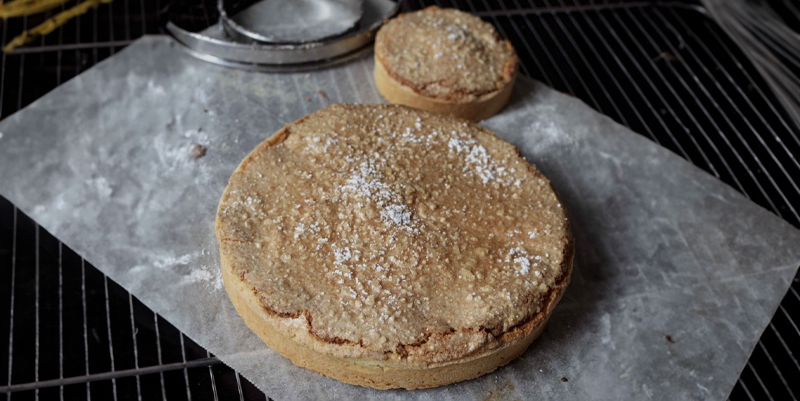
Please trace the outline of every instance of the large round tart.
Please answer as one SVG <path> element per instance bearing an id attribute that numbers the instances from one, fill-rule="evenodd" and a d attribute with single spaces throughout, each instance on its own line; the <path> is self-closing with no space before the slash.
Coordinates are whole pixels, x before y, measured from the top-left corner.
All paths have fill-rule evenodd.
<path id="1" fill-rule="evenodd" d="M 409 389 L 433 387 L 477 377 L 505 364 L 522 353 L 541 332 L 570 280 L 573 250 L 572 238 L 562 205 L 546 177 L 520 156 L 517 149 L 486 129 L 457 118 L 394 105 L 332 105 L 288 125 L 252 150 L 232 175 L 219 204 L 216 225 L 224 283 L 232 303 L 245 322 L 264 342 L 297 365 L 344 382 L 382 389 L 402 387 Z"/>

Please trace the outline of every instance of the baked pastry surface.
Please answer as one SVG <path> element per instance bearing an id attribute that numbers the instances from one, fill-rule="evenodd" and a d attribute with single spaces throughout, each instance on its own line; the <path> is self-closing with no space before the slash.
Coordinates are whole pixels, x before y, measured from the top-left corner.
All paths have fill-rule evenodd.
<path id="1" fill-rule="evenodd" d="M 401 15 L 385 24 L 378 32 L 375 42 L 375 78 L 378 89 L 389 102 L 456 116 L 475 121 L 485 119 L 498 112 L 509 100 L 517 70 L 517 56 L 511 44 L 500 37 L 492 25 L 471 14 L 452 9 L 443 9 L 433 6 L 419 11 Z"/>
<path id="2" fill-rule="evenodd" d="M 548 180 L 518 155 L 517 149 L 483 128 L 457 118 L 394 105 L 332 105 L 290 124 L 256 147 L 233 173 L 218 207 L 216 226 L 224 283 L 233 304 L 250 328 L 271 347 L 298 365 L 348 383 L 379 388 L 426 388 L 469 379 L 496 369 L 519 355 L 538 336 L 567 285 L 572 267 L 573 243 L 565 213 Z"/>

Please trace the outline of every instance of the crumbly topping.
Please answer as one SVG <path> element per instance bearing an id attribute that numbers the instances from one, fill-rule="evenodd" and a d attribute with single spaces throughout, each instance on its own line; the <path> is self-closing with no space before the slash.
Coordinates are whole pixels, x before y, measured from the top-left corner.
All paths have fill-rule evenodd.
<path id="1" fill-rule="evenodd" d="M 391 76 L 425 96 L 451 100 L 472 96 L 478 96 L 499 90 L 510 80 L 516 63 L 516 55 L 512 46 L 498 35 L 493 26 L 470 14 L 452 9 L 441 9 L 437 7 L 430 7 L 423 10 L 402 15 L 390 21 L 379 31 L 375 47 L 377 58 Z"/>
<path id="2" fill-rule="evenodd" d="M 481 127 L 453 118 L 394 105 L 366 106 L 334 105 L 308 116 L 275 135 L 283 139 L 269 146 L 262 144 L 244 162 L 231 179 L 220 205 L 217 232 L 222 252 L 231 262 L 234 273 L 252 287 L 266 309 L 287 317 L 307 310 L 315 336 L 334 342 L 349 342 L 379 353 L 394 352 L 398 346 L 423 343 L 430 337 L 464 329 L 485 330 L 497 336 L 541 311 L 543 297 L 561 275 L 569 237 L 565 214 L 547 179 L 519 156 L 515 148 Z"/>

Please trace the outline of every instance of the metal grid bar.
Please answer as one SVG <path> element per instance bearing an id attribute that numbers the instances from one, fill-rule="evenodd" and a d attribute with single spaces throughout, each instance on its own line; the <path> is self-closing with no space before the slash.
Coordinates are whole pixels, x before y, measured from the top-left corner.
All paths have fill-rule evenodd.
<path id="1" fill-rule="evenodd" d="M 162 353 L 161 346 L 161 340 L 158 325 L 158 314 L 154 314 L 154 328 L 156 336 L 157 357 L 157 361 L 159 366 L 163 365 Z M 159 374 L 161 389 L 162 399 L 166 400 L 166 391 L 164 375 L 162 370 Z"/>
<path id="2" fill-rule="evenodd" d="M 758 341 L 758 346 L 764 353 L 770 362 L 775 372 L 778 376 L 780 380 L 783 384 L 791 399 L 796 399 L 792 391 L 782 373 L 772 358 L 767 349 L 764 345 L 762 341 Z"/>
<path id="3" fill-rule="evenodd" d="M 555 56 L 550 52 L 545 40 L 539 35 L 538 30 L 534 27 L 530 18 L 523 18 L 526 24 L 534 35 L 535 40 L 541 47 L 543 49 L 548 60 L 553 65 L 559 65 L 555 58 Z M 562 68 L 556 69 L 557 74 L 564 84 L 567 92 L 574 95 L 576 93 L 569 81 L 565 76 Z M 515 19 L 508 17 L 514 27 L 518 27 Z M 556 43 L 560 51 L 564 54 L 564 50 L 556 40 Z M 517 31 L 518 35 L 522 38 L 525 38 L 518 28 Z M 487 4 L 485 0 L 483 4 Z"/>
<path id="4" fill-rule="evenodd" d="M 6 66 L 6 62 L 7 56 L 5 52 L 2 52 L 0 68 L 1 68 L 0 73 L 0 117 L 2 117 L 3 104 L 5 100 L 5 84 Z M 8 24 L 3 23 L 2 36 L 3 43 L 7 43 L 8 29 Z"/>
<path id="5" fill-rule="evenodd" d="M 240 376 L 238 372 L 235 372 L 236 382 L 237 386 L 237 390 L 238 392 L 240 401 L 244 401 L 244 394 L 242 388 Z"/>
<path id="6" fill-rule="evenodd" d="M 95 49 L 101 49 L 105 48 L 114 49 L 114 48 L 127 46 L 135 41 L 133 38 L 129 40 L 120 40 L 100 42 L 53 45 L 44 45 L 36 47 L 26 48 L 20 48 L 14 51 L 17 54 L 37 54 L 49 52 L 59 52 L 72 50 Z"/>
<path id="7" fill-rule="evenodd" d="M 674 87 L 666 78 L 656 64 L 654 58 L 648 55 L 634 33 L 624 24 L 618 13 L 614 14 L 615 19 L 638 49 L 643 59 L 647 60 L 650 67 L 666 85 L 669 92 L 677 101 L 684 113 L 686 113 L 694 125 L 698 127 L 702 135 L 706 138 L 709 138 L 706 132 L 698 122 L 691 110 L 677 93 Z M 648 82 L 656 92 L 658 97 L 672 116 L 688 134 L 689 129 L 668 103 L 653 82 L 648 79 Z M 703 159 L 709 167 L 711 171 L 716 177 L 720 178 L 720 175 L 714 165 L 693 136 L 689 135 L 688 137 L 694 147 L 699 150 Z M 635 18 L 631 18 L 646 37 L 653 48 L 658 50 L 658 47 L 652 39 L 648 32 L 644 30 Z M 678 79 L 692 95 L 695 100 L 697 99 L 693 91 L 686 86 L 685 82 L 674 70 L 670 62 L 665 63 L 671 71 L 680 78 Z M 601 14 L 601 19 L 619 41 L 618 36 L 605 18 Z M 633 60 L 636 59 L 626 50 L 627 55 Z M 645 77 L 647 76 L 639 65 L 639 69 Z M 625 10 L 631 17 L 632 14 L 630 9 Z M 702 111 L 707 115 L 707 111 L 701 107 Z M 657 31 L 663 37 L 663 32 Z"/>
<path id="8" fill-rule="evenodd" d="M 551 64 L 555 65 L 556 63 L 548 49 L 544 44 L 536 29 L 532 28 L 530 30 L 539 47 L 539 48 L 543 50 L 546 58 Z M 557 74 L 566 87 L 568 93 L 574 93 L 568 81 L 565 77 L 560 69 L 557 69 Z M 516 23 L 513 19 L 509 18 L 514 29 L 519 38 L 524 38 L 524 36 Z M 495 25 L 499 28 L 501 35 L 508 37 L 508 36 L 504 31 L 496 16 L 491 16 Z M 528 44 L 528 41 L 523 41 L 525 47 L 528 51 L 530 56 L 535 60 L 538 66 L 538 59 Z M 467 0 L 470 5 L 471 11 L 476 13 L 476 11 L 470 0 Z M 489 8 L 488 4 L 486 0 L 482 0 L 487 9 Z M 540 67 L 540 71 L 547 77 L 544 69 Z M 552 81 L 548 78 L 547 80 L 549 85 L 553 85 Z M 523 69 L 523 73 L 530 76 L 530 74 Z"/>
<path id="9" fill-rule="evenodd" d="M 751 401 L 755 401 L 755 398 L 754 398 L 745 384 L 740 378 L 737 382 L 737 386 L 741 387 L 743 391 L 745 391 L 746 394 Z"/>
<path id="10" fill-rule="evenodd" d="M 132 294 L 128 293 L 128 301 L 130 318 L 132 338 L 133 343 L 134 363 L 135 369 L 139 370 L 139 360 L 137 338 L 137 334 L 138 330 L 136 327 L 134 315 L 133 304 L 133 299 Z M 141 399 L 141 387 L 140 376 L 136 374 L 136 384 L 138 399 Z"/>
<path id="11" fill-rule="evenodd" d="M 211 382 L 211 386 L 214 398 L 215 401 L 219 401 L 219 400 L 216 383 L 214 375 L 212 368 L 213 367 L 209 365 L 207 368 L 208 370 Z M 206 355 L 209 359 L 211 357 L 210 353 L 206 350 Z"/>
<path id="12" fill-rule="evenodd" d="M 503 17 L 521 15 L 525 16 L 532 15 L 555 14 L 604 10 L 612 10 L 634 8 L 640 8 L 656 6 L 670 8 L 702 10 L 699 6 L 694 6 L 685 2 L 677 1 L 660 1 L 655 4 L 651 1 L 593 1 L 583 4 L 566 4 L 561 0 L 559 0 L 559 6 L 552 6 L 545 0 L 544 1 L 545 6 L 543 7 L 532 4 L 528 7 L 524 7 L 519 9 L 503 10 L 469 10 L 474 14 L 482 17 L 503 16 Z"/>
<path id="13" fill-rule="evenodd" d="M 587 43 L 595 59 L 599 60 L 604 69 L 606 74 L 610 77 L 614 83 L 617 90 L 625 100 L 628 106 L 644 128 L 649 138 L 655 142 L 660 144 L 660 142 L 651 129 L 650 126 L 644 123 L 644 119 L 639 111 L 631 100 L 615 75 L 606 63 L 604 58 L 599 53 L 595 46 L 592 46 L 589 38 L 585 33 L 583 29 L 576 19 L 574 18 L 573 13 L 569 13 L 566 15 L 576 29 L 584 43 Z M 558 0 L 559 4 L 563 5 L 564 4 L 562 0 Z M 626 120 L 625 125 L 630 126 Z M 575 48 L 580 52 L 580 47 Z M 625 114 L 620 113 L 620 117 Z M 610 95 L 608 99 L 612 99 Z"/>
<path id="14" fill-rule="evenodd" d="M 88 330 L 87 317 L 86 288 L 86 275 L 85 262 L 81 257 L 81 286 L 83 321 L 83 331 L 85 358 L 85 373 L 87 377 L 90 375 L 89 365 Z M 90 381 L 86 380 L 86 389 L 87 399 L 91 399 L 91 390 Z"/>
<path id="15" fill-rule="evenodd" d="M 777 164 L 779 168 L 789 180 L 792 187 L 800 195 L 800 189 L 791 177 L 772 151 L 766 144 L 763 138 L 758 131 L 753 126 L 749 119 L 745 118 L 745 122 L 751 134 L 755 136 L 773 161 Z M 728 123 L 738 139 L 743 143 L 758 165 L 764 172 L 768 171 L 763 163 L 741 133 L 725 114 L 722 114 L 724 120 Z M 791 211 L 795 218 L 800 220 L 800 216 L 785 195 L 773 177 L 767 172 L 768 179 L 778 192 L 783 200 L 788 204 Z M 739 113 L 743 115 L 742 111 L 730 97 L 724 92 L 722 92 L 729 104 Z M 696 37 L 690 27 L 678 18 L 679 23 L 695 37 Z M 724 66 L 718 64 L 718 67 L 725 72 L 725 76 L 729 78 L 730 76 Z M 786 150 L 792 161 L 800 168 L 800 164 L 792 157 L 791 153 Z M 689 52 L 693 54 L 692 48 L 687 45 Z M 770 128 L 772 136 L 778 135 Z M 661 13 L 657 9 L 657 15 L 663 17 Z M 782 215 L 779 210 L 774 210 L 777 214 Z M 707 69 L 703 67 L 704 71 L 708 73 Z M 748 101 L 750 107 L 753 104 Z M 741 89 L 737 87 L 741 94 Z M 742 96 L 746 99 L 748 97 Z"/>
<path id="16" fill-rule="evenodd" d="M 638 71 L 648 84 L 651 89 L 656 93 L 657 99 L 661 102 L 672 117 L 688 132 L 688 128 L 665 99 L 664 96 L 645 71 L 635 56 L 633 56 L 629 50 L 623 43 L 616 31 L 602 14 L 598 12 L 597 14 L 607 29 L 622 47 L 629 60 L 633 62 Z M 622 27 L 644 57 L 650 64 L 662 80 L 665 78 L 654 64 L 652 58 L 647 55 L 634 35 L 623 24 Z M 702 158 L 711 169 L 713 174 L 719 177 L 719 173 L 716 170 L 706 154 L 698 144 L 693 136 L 688 136 L 694 147 L 700 152 Z M 659 118 L 659 122 L 667 129 L 663 119 Z M 668 88 L 674 95 L 674 89 L 667 83 Z M 619 15 L 615 12 L 614 17 L 619 21 Z M 655 115 L 659 114 L 649 105 Z M 671 138 L 676 141 L 675 136 L 670 134 Z M 693 160 L 687 155 L 687 159 L 691 161 Z M 690 118 L 694 118 L 689 111 Z M 681 151 L 686 152 L 680 146 Z"/>
<path id="17" fill-rule="evenodd" d="M 129 5 L 129 0 L 124 0 L 123 3 L 124 10 L 125 16 L 124 20 L 125 36 L 126 40 L 130 40 L 131 38 L 131 28 L 130 24 Z"/>
<path id="18" fill-rule="evenodd" d="M 731 176 L 739 189 L 743 191 L 744 189 L 731 170 L 729 165 L 722 156 L 718 149 L 710 139 L 708 134 L 691 111 L 691 110 L 676 92 L 672 85 L 668 84 L 668 87 L 671 93 L 678 101 L 685 113 L 687 113 L 693 124 L 698 127 L 702 135 L 706 140 Z M 714 126 L 718 131 L 720 130 L 698 98 L 697 95 L 674 68 L 671 63 L 665 62 L 670 71 L 679 81 L 684 89 L 688 91 L 695 102 L 700 105 L 700 108 L 703 114 Z M 635 18 L 631 18 L 645 35 L 652 48 L 658 49 L 658 46 L 650 35 Z M 674 54 L 678 54 L 677 51 L 666 38 L 661 30 L 654 26 L 660 38 L 666 42 Z M 704 159 L 713 173 L 720 179 L 719 173 L 707 156 L 704 155 Z M 653 59 L 648 57 L 654 70 L 658 72 L 659 77 L 666 82 L 668 82 L 658 69 Z M 701 149 L 699 144 L 695 140 L 693 136 L 689 136 L 697 148 Z M 636 42 L 638 47 L 644 56 L 648 56 L 637 41 Z M 635 36 L 628 30 L 628 34 L 635 40 Z M 684 128 L 688 133 L 689 129 L 684 126 Z"/>
<path id="19" fill-rule="evenodd" d="M 22 109 L 22 96 L 23 92 L 22 92 L 24 80 L 25 62 L 25 56 L 23 53 L 20 57 L 20 63 L 18 80 L 17 105 L 16 109 Z M 28 16 L 24 16 L 23 19 L 23 28 L 22 26 L 23 31 L 27 29 Z"/>
<path id="20" fill-rule="evenodd" d="M 742 91 L 741 86 L 736 85 L 725 65 L 719 62 L 691 29 L 687 27 L 692 35 L 704 49 L 712 58 L 716 66 L 723 72 L 725 77 L 734 87 L 750 108 L 752 108 L 762 123 L 768 127 L 772 135 L 777 136 L 771 125 L 767 124 L 767 122 L 761 114 L 758 108 L 751 102 L 749 97 Z M 776 109 L 769 97 L 765 96 L 760 87 L 753 80 L 749 73 L 737 62 L 736 64 L 740 72 L 744 74 L 749 82 L 767 102 L 771 110 L 786 130 L 790 137 L 794 139 L 795 143 L 800 144 L 795 129 L 790 128 L 786 121 Z M 731 59 L 736 59 L 727 45 L 717 34 L 714 30 L 709 31 Z M 786 147 L 782 142 L 779 142 L 788 156 L 789 156 L 796 166 L 800 166 L 797 162 L 795 156 Z M 747 124 L 756 135 L 758 135 L 757 130 L 753 129 L 751 124 Z M 712 74 L 706 70 L 705 71 L 708 75 Z M 673 14 L 673 17 L 677 19 L 677 15 Z M 679 19 L 678 21 L 685 27 L 686 27 Z M 732 102 L 728 96 L 727 100 Z M 796 185 L 792 185 L 796 188 Z"/>
<path id="21" fill-rule="evenodd" d="M 140 11 L 141 27 L 141 31 L 143 35 L 147 30 L 146 21 L 145 8 L 145 4 L 144 0 L 140 0 L 139 3 Z"/>
<path id="22" fill-rule="evenodd" d="M 800 335 L 800 329 L 794 322 L 789 315 L 785 310 L 786 309 L 782 309 L 783 311 L 792 323 L 798 335 Z M 789 292 L 792 293 L 797 300 L 800 301 L 800 295 L 798 295 L 797 291 L 795 291 L 794 287 L 791 287 Z"/>
<path id="23" fill-rule="evenodd" d="M 787 122 L 777 110 L 772 101 L 766 96 L 759 86 L 755 84 L 752 78 L 745 68 L 737 60 L 735 64 L 740 72 L 745 75 L 750 83 L 758 93 L 761 98 L 765 98 L 770 109 L 776 116 L 782 127 L 791 133 L 795 143 L 800 145 L 800 140 L 793 129 L 787 124 Z M 732 55 L 729 48 L 723 44 L 723 48 L 730 59 L 736 60 L 736 57 Z M 723 42 L 716 33 L 715 31 L 711 31 L 716 41 L 720 43 Z M 758 110 L 755 109 L 762 121 L 762 122 L 766 123 Z M 726 76 L 730 81 L 730 75 Z M 793 159 L 794 155 L 792 155 Z"/>
<path id="24" fill-rule="evenodd" d="M 523 46 L 526 50 L 527 54 L 537 67 L 537 70 L 541 73 L 544 80 L 549 86 L 553 86 L 553 82 L 544 69 L 535 54 L 530 45 L 527 41 L 523 41 Z M 528 76 L 531 76 L 531 73 L 523 62 L 520 66 L 522 73 Z M 494 23 L 499 29 L 504 36 L 506 36 L 501 27 L 498 23 L 496 18 L 492 17 Z M 517 32 L 517 34 L 521 36 L 518 29 L 516 25 L 513 26 Z M 470 6 L 474 11 L 474 9 L 470 2 Z M 536 40 L 540 42 L 538 36 Z"/>
<path id="25" fill-rule="evenodd" d="M 107 10 L 108 10 L 109 32 L 109 41 L 113 42 L 114 40 L 114 20 L 113 11 L 112 7 L 108 7 Z M 109 48 L 111 55 L 115 54 L 115 50 L 114 46 Z"/>
<path id="26" fill-rule="evenodd" d="M 92 14 L 93 21 L 92 26 L 92 43 L 98 43 L 98 12 L 94 11 Z M 93 58 L 93 64 L 96 64 L 98 61 L 98 50 L 97 46 L 92 48 Z M 75 29 L 80 29 L 77 25 Z"/>
<path id="27" fill-rule="evenodd" d="M 35 302 L 34 300 L 35 318 L 34 334 L 35 342 L 34 379 L 37 383 L 39 380 L 39 361 L 40 357 L 39 353 L 40 349 L 39 345 L 40 337 L 39 329 L 40 313 L 39 301 L 40 295 L 40 268 L 39 237 L 39 227 L 37 223 L 35 227 L 35 258 L 34 262 L 35 274 L 34 282 L 35 290 Z M 38 389 L 36 389 L 35 393 L 37 400 L 39 395 Z"/>
<path id="28" fill-rule="evenodd" d="M 792 138 L 796 144 L 800 145 L 800 140 L 795 132 L 795 130 L 790 127 L 787 122 L 776 109 L 774 103 L 765 95 L 760 86 L 756 85 L 753 79 L 747 71 L 741 64 L 737 62 L 736 65 L 739 71 L 746 76 L 749 82 L 762 98 L 766 99 L 768 105 L 770 109 L 777 117 L 777 119 L 786 131 L 790 133 Z M 753 108 L 762 123 L 767 125 L 767 122 L 758 109 L 752 103 L 749 99 L 741 90 L 738 86 L 737 90 L 742 97 L 746 100 L 749 106 Z M 727 45 L 725 45 L 721 38 L 717 35 L 715 31 L 711 31 L 716 41 L 723 44 L 722 48 L 731 59 L 735 59 Z M 789 151 L 783 143 L 782 145 L 783 149 L 791 158 L 797 164 L 796 156 Z M 733 82 L 731 76 L 726 72 L 725 77 L 731 82 Z M 715 62 L 718 66 L 720 64 L 715 58 Z M 770 132 L 774 135 L 774 131 Z"/>
<path id="29" fill-rule="evenodd" d="M 75 51 L 73 51 L 75 74 L 79 74 L 81 71 L 81 54 L 78 49 L 71 49 Z M 76 16 L 75 31 L 75 37 L 77 42 L 80 43 L 81 41 L 81 29 L 80 31 L 82 16 Z M 60 71 L 62 67 L 60 63 L 57 67 Z M 63 25 L 62 30 L 66 28 Z M 63 42 L 59 43 L 63 46 Z"/>
<path id="30" fill-rule="evenodd" d="M 769 326 L 772 331 L 776 336 L 781 344 L 784 350 L 789 357 L 793 363 L 795 368 L 800 372 L 800 365 L 786 342 L 781 334 L 771 321 Z M 782 312 L 782 313 L 786 315 L 786 312 L 782 305 L 778 307 Z M 790 322 L 793 324 L 794 326 L 794 322 Z"/>
<path id="31" fill-rule="evenodd" d="M 112 333 L 111 328 L 110 309 L 109 305 L 108 286 L 108 281 L 107 276 L 103 275 L 103 279 L 105 300 L 106 321 L 107 325 L 108 343 L 110 361 L 110 365 L 111 373 L 115 373 L 115 366 L 114 353 Z M 116 377 L 112 377 L 111 381 L 113 398 L 116 401 L 117 399 L 117 386 Z"/>
<path id="32" fill-rule="evenodd" d="M 605 97 L 611 104 L 616 114 L 620 119 L 623 124 L 627 125 L 627 122 L 623 115 L 606 88 L 602 80 L 599 79 L 596 73 L 587 60 L 586 56 L 580 49 L 573 36 L 566 27 L 560 17 L 555 19 L 560 31 L 560 32 L 566 36 L 572 48 L 576 49 L 579 56 L 585 68 L 599 87 Z M 571 64 L 574 73 L 580 78 L 581 82 L 588 93 L 592 93 L 588 86 L 581 76 L 578 68 L 576 68 L 575 64 Z M 601 104 L 596 101 L 594 95 L 592 95 L 592 99 L 596 106 L 597 110 L 606 115 L 606 111 L 602 108 Z"/>
<path id="33" fill-rule="evenodd" d="M 58 248 L 58 281 L 59 285 L 58 296 L 59 303 L 58 307 L 59 313 L 58 315 L 59 319 L 58 325 L 59 329 L 59 379 L 64 379 L 64 355 L 63 326 L 63 258 L 62 260 L 63 252 L 63 244 L 59 241 Z M 60 386 L 59 390 L 60 400 L 64 400 L 63 386 Z"/>
<path id="34" fill-rule="evenodd" d="M 16 384 L 0 387 L 0 392 L 6 392 L 11 393 L 21 391 L 54 387 L 62 387 L 72 384 L 88 383 L 105 380 L 115 380 L 119 378 L 136 377 L 147 374 L 160 373 L 175 370 L 195 368 L 209 368 L 222 363 L 217 357 L 209 357 L 193 360 L 188 362 L 168 364 L 163 365 L 102 373 L 36 382 Z"/>
<path id="35" fill-rule="evenodd" d="M 717 157 L 721 162 L 738 189 L 742 192 L 746 194 L 745 190 L 741 183 L 733 172 L 730 166 L 723 156 L 719 149 L 706 131 L 702 126 L 686 104 L 670 84 L 670 90 L 681 106 L 690 116 L 692 122 L 699 130 L 706 142 L 712 149 Z M 689 93 L 692 99 L 696 104 L 700 105 L 700 109 L 705 119 L 711 123 L 716 132 L 721 132 L 719 127 L 698 97 L 696 92 L 687 83 L 676 70 L 671 63 L 667 62 L 666 64 L 671 73 L 680 83 L 683 89 Z M 672 54 L 679 54 L 678 51 L 665 36 L 664 32 L 660 30 L 646 14 L 643 14 L 644 19 L 649 22 L 649 26 L 653 28 L 663 42 L 667 44 Z M 631 14 L 632 19 L 640 30 L 646 37 L 652 48 L 659 49 L 653 38 Z M 710 161 L 706 161 L 712 169 L 716 177 L 721 178 L 719 173 Z M 702 83 L 698 83 L 701 91 L 710 98 L 707 90 Z M 660 77 L 667 82 L 665 77 L 659 72 Z"/>
<path id="36" fill-rule="evenodd" d="M 677 150 L 679 154 L 696 165 L 696 161 L 694 161 L 669 129 L 664 121 L 651 102 L 644 93 L 641 87 L 625 65 L 593 22 L 591 18 L 583 15 L 584 19 L 598 37 L 606 50 L 611 56 L 637 93 L 641 99 L 644 99 L 645 103 L 652 114 L 656 119 L 663 130 L 671 140 L 672 144 Z M 647 76 L 642 73 L 649 85 L 654 88 L 652 81 Z M 660 100 L 663 102 L 663 98 L 660 93 L 656 91 Z M 627 48 L 623 48 L 627 53 Z"/>
<path id="37" fill-rule="evenodd" d="M 56 80 L 56 85 L 61 85 L 61 79 L 62 51 L 58 49 L 57 54 Z M 58 45 L 61 46 L 63 45 L 64 28 L 62 26 L 58 28 Z M 62 13 L 65 9 L 65 4 L 62 2 L 61 9 Z"/>
<path id="38" fill-rule="evenodd" d="M 769 400 L 774 401 L 774 399 L 770 393 L 767 387 L 762 380 L 760 376 L 756 370 L 752 365 L 750 361 L 748 361 L 746 366 L 755 377 L 757 381 L 760 385 L 765 394 L 769 399 Z"/>
<path id="39" fill-rule="evenodd" d="M 591 104 L 603 114 L 603 109 L 587 86 L 583 78 L 576 67 L 565 48 L 556 36 L 545 18 L 541 18 L 541 22 L 549 37 L 552 42 L 555 43 L 560 53 L 565 60 L 570 69 L 575 75 L 589 98 Z M 535 29 L 530 18 L 523 18 L 530 31 Z M 513 0 L 518 9 L 521 8 L 517 0 Z M 556 18 L 557 21 L 560 25 L 560 19 Z M 504 7 L 503 5 L 503 10 L 508 10 Z"/>
<path id="40" fill-rule="evenodd" d="M 8 360 L 8 373 L 7 382 L 10 386 L 12 379 L 13 355 L 13 337 L 14 315 L 14 300 L 16 277 L 16 261 L 17 239 L 16 233 L 17 231 L 17 219 L 18 211 L 15 206 L 13 209 L 13 224 L 11 260 L 11 288 L 9 294 L 10 294 L 9 331 Z"/>
<path id="41" fill-rule="evenodd" d="M 729 151 L 733 152 L 740 165 L 744 167 L 751 178 L 754 181 L 765 198 L 770 199 L 753 173 L 747 166 L 739 152 L 734 147 L 726 136 L 722 136 L 720 139 L 726 143 Z M 717 111 L 722 112 L 719 104 L 715 101 L 707 88 L 701 82 L 700 88 L 703 93 L 713 104 Z M 702 110 L 709 118 L 717 132 L 723 132 L 715 121 L 709 115 L 707 110 L 703 106 Z M 719 84 L 710 72 L 703 65 L 702 69 L 706 75 L 715 81 L 715 85 L 719 88 Z M 750 196 L 745 188 L 741 186 L 741 182 L 735 178 L 736 183 L 742 193 L 749 197 Z M 695 60 L 699 60 L 689 45 L 684 45 Z M 662 39 L 667 40 L 664 33 L 659 28 L 658 32 Z M 773 211 L 777 211 L 777 208 L 771 203 Z M 729 126 L 732 126 L 730 120 L 726 120 Z M 648 21 L 653 25 L 655 24 L 648 17 Z M 662 17 L 662 21 L 667 22 L 663 18 L 659 12 L 659 16 Z M 705 53 L 711 55 L 707 48 Z M 693 75 L 698 76 L 694 71 Z M 741 133 L 737 135 L 741 138 Z M 697 103 L 703 105 L 700 101 Z M 670 45 L 671 49 L 675 48 Z M 731 103 L 730 98 L 727 99 Z"/>
<path id="42" fill-rule="evenodd" d="M 564 23 L 560 18 L 556 18 L 556 22 L 559 27 L 561 32 L 567 37 L 572 47 L 577 50 L 579 56 L 582 61 L 585 68 L 593 78 L 595 83 L 599 86 L 605 97 L 611 104 L 617 116 L 624 125 L 629 125 L 624 115 L 619 108 L 603 82 L 597 75 L 594 69 L 589 62 L 586 56 Z M 598 102 L 597 109 L 602 113 L 606 113 Z M 610 74 L 608 67 L 602 61 L 602 65 L 606 72 Z M 573 64 L 572 66 L 576 75 L 580 77 L 580 74 Z M 576 24 L 570 13 L 568 16 L 574 26 Z M 590 94 L 591 92 L 582 79 L 580 79 Z M 549 6 L 549 1 L 544 2 Z"/>
<path id="43" fill-rule="evenodd" d="M 191 396 L 191 392 L 189 384 L 188 372 L 188 368 L 184 367 L 183 369 L 185 384 L 187 399 L 191 401 L 192 397 Z M 184 364 L 188 363 L 187 362 L 186 357 L 184 337 L 183 333 L 180 333 L 180 342 L 181 354 Z"/>

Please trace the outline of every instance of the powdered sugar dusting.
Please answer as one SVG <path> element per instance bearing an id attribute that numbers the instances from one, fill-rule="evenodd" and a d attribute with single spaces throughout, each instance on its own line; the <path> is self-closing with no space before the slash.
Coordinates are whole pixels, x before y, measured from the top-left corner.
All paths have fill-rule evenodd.
<path id="1" fill-rule="evenodd" d="M 498 165 L 493 159 L 485 147 L 472 137 L 465 133 L 458 133 L 454 130 L 447 144 L 450 151 L 463 155 L 467 165 L 463 171 L 468 174 L 474 174 L 478 176 L 484 184 L 491 182 L 497 182 L 503 185 L 511 184 L 511 178 L 508 172 L 505 168 Z M 519 186 L 519 178 L 513 181 L 514 185 Z"/>
<path id="2" fill-rule="evenodd" d="M 409 226 L 411 222 L 411 212 L 404 205 L 394 204 L 390 204 L 381 211 L 381 216 L 385 219 L 391 220 L 393 222 L 397 225 L 405 227 Z"/>
<path id="3" fill-rule="evenodd" d="M 349 261 L 352 257 L 351 251 L 348 247 L 343 249 L 335 249 L 334 252 L 335 259 L 334 264 L 341 265 L 345 262 Z"/>
<path id="4" fill-rule="evenodd" d="M 223 290 L 223 283 L 221 273 L 218 269 L 211 270 L 204 267 L 203 268 L 195 269 L 183 278 L 183 283 L 204 284 L 218 291 Z"/>
<path id="5" fill-rule="evenodd" d="M 347 180 L 345 185 L 339 187 L 342 192 L 364 198 L 376 204 L 382 208 L 380 214 L 386 224 L 391 227 L 396 227 L 409 230 L 413 230 L 412 212 L 406 205 L 402 204 L 399 195 L 387 184 L 382 179 L 382 175 L 377 167 L 381 160 L 380 155 L 374 155 L 372 158 L 368 157 L 363 161 L 359 165 Z"/>
<path id="6" fill-rule="evenodd" d="M 261 207 L 262 202 L 263 202 L 261 198 L 252 196 L 246 196 L 231 202 L 223 209 L 223 213 L 227 214 L 231 209 L 235 210 L 239 210 L 244 209 L 253 214 L 253 215 L 262 219 L 266 217 L 266 215 Z M 233 191 L 232 194 L 236 194 Z"/>
<path id="7" fill-rule="evenodd" d="M 110 185 L 108 181 L 103 177 L 97 177 L 90 180 L 87 180 L 86 183 L 95 189 L 100 196 L 104 197 L 108 197 L 114 192 Z"/>
<path id="8" fill-rule="evenodd" d="M 310 224 L 306 224 L 301 222 L 295 228 L 293 238 L 298 239 L 302 234 L 306 233 L 310 233 L 314 234 L 319 232 L 320 228 L 319 222 L 315 222 Z"/>
<path id="9" fill-rule="evenodd" d="M 517 272 L 522 275 L 528 274 L 531 268 L 532 263 L 529 255 L 527 251 L 519 247 L 511 249 L 507 255 L 506 260 L 507 263 L 512 263 Z"/>
<path id="10" fill-rule="evenodd" d="M 182 265 L 186 265 L 199 256 L 199 252 L 192 253 L 186 254 L 176 257 L 173 256 L 165 257 L 153 260 L 153 265 L 158 268 L 164 268 Z"/>
<path id="11" fill-rule="evenodd" d="M 202 256 L 207 254 L 205 250 L 189 253 L 178 256 L 168 256 L 152 259 L 152 265 L 159 269 L 173 269 L 177 272 L 183 273 L 187 267 L 191 269 L 188 274 L 182 275 L 181 284 L 199 284 L 210 287 L 215 290 L 223 290 L 223 284 L 221 272 L 218 268 L 204 265 L 200 265 L 199 260 Z"/>

